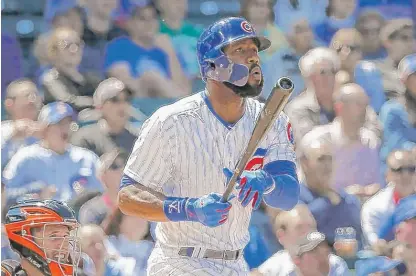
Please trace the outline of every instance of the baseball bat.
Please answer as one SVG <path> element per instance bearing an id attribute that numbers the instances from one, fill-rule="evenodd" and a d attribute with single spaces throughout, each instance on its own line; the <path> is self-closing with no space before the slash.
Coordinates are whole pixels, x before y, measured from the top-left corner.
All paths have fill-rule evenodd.
<path id="1" fill-rule="evenodd" d="M 233 172 L 232 176 L 227 183 L 227 187 L 221 199 L 222 202 L 227 202 L 229 197 L 233 190 L 237 181 L 241 175 L 250 159 L 251 159 L 259 144 L 286 105 L 291 94 L 294 88 L 293 82 L 288 77 L 282 77 L 277 82 L 270 94 L 257 120 L 249 141 Z"/>

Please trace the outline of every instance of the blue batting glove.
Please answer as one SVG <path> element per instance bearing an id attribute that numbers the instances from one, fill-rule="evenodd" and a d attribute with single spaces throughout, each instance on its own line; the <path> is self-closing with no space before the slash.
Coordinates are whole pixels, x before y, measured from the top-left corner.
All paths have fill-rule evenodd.
<path id="1" fill-rule="evenodd" d="M 221 203 L 221 194 L 212 193 L 198 198 L 191 198 L 187 201 L 185 209 L 187 214 L 188 219 L 192 221 L 198 221 L 204 225 L 210 227 L 216 227 L 223 224 L 227 221 L 229 212 L 232 206 L 230 202 Z M 230 200 L 234 197 L 230 197 L 229 201 Z"/>
<path id="2" fill-rule="evenodd" d="M 239 200 L 244 208 L 252 201 L 252 207 L 255 211 L 259 207 L 262 201 L 264 196 L 272 191 L 275 187 L 275 183 L 273 177 L 269 174 L 263 170 L 249 171 L 245 170 L 237 181 L 239 181 L 235 189 L 240 190 L 238 197 L 238 202 Z M 231 179 L 233 172 L 227 168 L 224 168 L 223 171 L 227 179 Z"/>

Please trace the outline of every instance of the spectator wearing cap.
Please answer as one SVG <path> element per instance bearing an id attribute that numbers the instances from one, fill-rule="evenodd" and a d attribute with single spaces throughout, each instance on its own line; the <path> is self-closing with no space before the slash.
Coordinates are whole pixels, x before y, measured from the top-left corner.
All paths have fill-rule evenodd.
<path id="1" fill-rule="evenodd" d="M 380 37 L 380 30 L 385 26 L 385 21 L 381 14 L 375 10 L 367 10 L 360 12 L 355 23 L 355 27 L 362 37 L 362 43 L 363 59 L 368 60 L 374 60 L 383 59 L 387 57 L 387 53 L 385 49 L 382 45 Z"/>
<path id="2" fill-rule="evenodd" d="M 335 51 L 327 48 L 319 47 L 308 51 L 300 60 L 299 65 L 302 75 L 305 79 L 306 89 L 303 93 L 289 103 L 286 109 L 288 115 L 291 119 L 295 139 L 298 143 L 302 137 L 316 126 L 327 124 L 333 121 L 335 117 L 333 97 L 333 93 L 337 89 L 335 75 L 340 70 L 340 61 Z M 377 137 L 381 137 L 381 131 L 380 124 L 374 110 L 367 108 L 365 127 L 375 134 Z"/>
<path id="3" fill-rule="evenodd" d="M 93 99 L 96 110 L 99 111 L 101 117 L 96 123 L 85 126 L 79 129 L 71 138 L 71 143 L 78 146 L 86 148 L 100 156 L 116 148 L 120 148 L 129 153 L 133 147 L 134 143 L 137 138 L 137 134 L 129 122 L 130 114 L 129 110 L 130 106 L 128 102 L 129 94 L 125 86 L 120 80 L 114 78 L 110 78 L 101 82 L 94 93 Z"/>
<path id="4" fill-rule="evenodd" d="M 48 103 L 56 101 L 62 101 L 68 103 L 77 111 L 93 106 L 92 96 L 96 87 L 100 80 L 98 76 L 91 73 L 81 73 L 78 68 L 83 56 L 84 43 L 77 32 L 69 28 L 57 28 L 49 35 L 47 44 L 48 50 L 48 61 L 52 67 L 44 72 L 40 78 L 40 82 L 44 95 L 44 102 Z"/>
<path id="5" fill-rule="evenodd" d="M 130 18 L 127 23 L 127 29 L 130 37 L 121 37 L 114 40 L 107 44 L 104 66 L 105 74 L 120 79 L 133 92 L 134 96 L 141 97 L 157 97 L 174 98 L 187 95 L 190 93 L 186 79 L 175 54 L 171 55 L 174 51 L 169 39 L 164 39 L 162 47 L 159 35 L 159 25 L 156 8 L 151 2 L 144 5 L 133 5 Z M 166 48 L 170 45 L 172 50 Z"/>
<path id="6" fill-rule="evenodd" d="M 266 276 L 305 275 L 303 276 L 322 275 L 349 275 L 348 268 L 344 260 L 337 256 L 330 253 L 330 249 L 325 240 L 325 235 L 308 226 L 300 229 L 295 228 L 291 229 L 296 233 L 286 234 L 288 239 L 290 234 L 294 239 L 289 244 L 289 239 L 285 240 L 285 250 L 279 251 L 259 267 L 258 271 L 261 275 Z M 283 214 L 279 214 L 277 219 L 282 220 L 286 224 L 281 224 L 281 226 L 292 223 L 284 220 L 294 218 L 299 224 L 299 214 L 296 214 L 296 207 L 288 212 L 284 211 Z M 307 209 L 301 206 L 301 215 L 313 222 L 313 219 Z M 282 233 L 283 229 L 279 230 L 283 239 Z"/>
<path id="7" fill-rule="evenodd" d="M 290 99 L 297 97 L 305 88 L 304 83 L 299 67 L 299 61 L 302 56 L 315 46 L 314 35 L 308 21 L 304 18 L 298 20 L 294 20 L 290 28 L 287 29 L 286 34 L 286 38 L 289 44 L 281 48 L 268 58 L 264 63 L 263 70 L 264 70 L 265 80 L 261 96 L 261 97 L 266 100 L 279 78 L 286 76 L 290 77 L 296 85 Z M 275 65 L 279 63 L 279 67 Z"/>
<path id="8" fill-rule="evenodd" d="M 403 84 L 398 77 L 398 72 L 397 70 L 399 62 L 406 56 L 415 52 L 416 48 L 416 44 L 413 33 L 413 21 L 409 18 L 401 18 L 399 19 L 395 19 L 388 21 L 381 31 L 380 36 L 382 42 L 388 54 L 388 56 L 383 60 L 377 61 L 376 63 L 382 73 L 384 90 L 388 99 L 396 98 L 404 94 L 405 88 Z"/>
<path id="9" fill-rule="evenodd" d="M 356 17 L 357 5 L 358 0 L 328 0 L 328 5 L 326 8 L 327 19 L 320 24 L 316 26 L 314 31 L 319 39 L 323 42 L 324 45 L 329 45 L 335 33 L 339 30 L 345 28 L 350 28 L 354 26 Z"/>
<path id="10" fill-rule="evenodd" d="M 403 58 L 398 67 L 399 78 L 406 88 L 404 93 L 400 98 L 391 100 L 384 104 L 380 112 L 380 119 L 382 123 L 384 131 L 383 142 L 380 153 L 384 170 L 384 163 L 389 153 L 395 149 L 411 149 L 416 147 L 416 53 Z"/>
<path id="11" fill-rule="evenodd" d="M 372 194 L 361 193 L 361 188 L 368 185 L 373 185 L 379 187 L 383 182 L 380 177 L 379 156 L 378 152 L 379 150 L 380 140 L 370 131 L 364 127 L 369 100 L 363 89 L 358 84 L 350 83 L 340 87 L 338 91 L 334 93 L 334 106 L 336 117 L 331 124 L 316 127 L 312 132 L 322 132 L 323 135 L 327 135 L 331 141 L 332 149 L 334 157 L 333 164 L 333 182 L 332 187 L 337 191 L 348 191 L 351 186 L 360 189 L 354 189 L 354 193 L 358 196 L 366 197 L 374 194 L 379 189 L 374 189 Z"/>
<path id="12" fill-rule="evenodd" d="M 74 114 L 73 110 L 68 104 L 61 102 L 53 102 L 43 107 L 38 118 L 38 122 L 41 126 L 42 137 L 40 142 L 20 149 L 12 158 L 3 173 L 2 181 L 6 184 L 8 202 L 12 202 L 24 196 L 29 196 L 38 197 L 46 199 L 51 198 L 62 201 L 66 201 L 78 194 L 87 190 L 102 190 L 102 186 L 96 175 L 97 170 L 99 167 L 99 159 L 94 153 L 86 149 L 70 145 L 69 140 Z"/>
<path id="13" fill-rule="evenodd" d="M 375 248 L 384 242 L 380 240 L 382 239 L 389 241 L 393 239 L 394 237 L 393 233 L 385 233 L 385 237 L 381 238 L 379 234 L 384 219 L 393 213 L 401 199 L 413 194 L 416 192 L 416 188 L 415 163 L 410 151 L 397 150 L 391 153 L 387 161 L 387 167 L 386 178 L 388 183 L 387 187 L 381 190 L 367 201 L 366 201 L 362 207 L 361 219 L 362 227 L 366 243 Z"/>
<path id="14" fill-rule="evenodd" d="M 36 143 L 39 140 L 37 136 L 39 129 L 36 122 L 37 116 L 41 106 L 41 102 L 36 85 L 28 79 L 17 79 L 10 83 L 5 92 L 5 100 L 4 105 L 10 120 L 6 121 L 2 121 L 1 126 L 2 131 L 1 152 L 1 163 L 2 172 L 5 167 L 13 155 L 22 147 Z"/>
<path id="15" fill-rule="evenodd" d="M 196 58 L 195 60 L 196 47 L 197 41 L 202 32 L 202 28 L 199 27 L 186 20 L 188 9 L 188 0 L 173 1 L 167 0 L 158 0 L 155 1 L 157 9 L 160 14 L 159 24 L 160 28 L 160 33 L 168 36 L 171 40 L 181 65 L 187 77 L 192 79 L 199 76 L 199 68 Z"/>
<path id="16" fill-rule="evenodd" d="M 101 165 L 98 175 L 104 187 L 104 193 L 97 196 L 91 199 L 81 206 L 79 214 L 79 222 L 82 224 L 102 224 L 105 218 L 117 208 L 117 197 L 120 181 L 123 174 L 123 170 L 128 157 L 126 153 L 117 149 L 111 151 L 104 154 L 100 157 Z"/>
<path id="17" fill-rule="evenodd" d="M 393 213 L 390 217 L 385 217 L 386 221 L 385 228 L 380 230 L 380 234 L 388 233 L 395 230 L 396 240 L 404 245 L 404 250 L 401 254 L 402 259 L 406 266 L 407 271 L 407 275 L 415 275 L 416 273 L 416 203 L 416 194 L 415 194 L 402 199 Z"/>
<path id="18" fill-rule="evenodd" d="M 363 39 L 360 33 L 356 29 L 352 28 L 345 28 L 337 31 L 332 38 L 330 44 L 330 48 L 336 51 L 341 62 L 340 65 L 340 71 L 336 74 L 347 74 L 346 78 L 350 82 L 354 81 L 354 70 L 357 64 L 362 58 L 362 49 Z"/>
<path id="19" fill-rule="evenodd" d="M 317 229 L 321 232 L 325 234 L 327 240 L 331 246 L 335 243 L 335 236 L 338 228 L 345 228 L 352 227 L 356 235 L 356 239 L 360 248 L 362 235 L 360 220 L 360 213 L 361 205 L 358 198 L 343 191 L 336 190 L 333 184 L 333 144 L 330 137 L 317 129 L 315 129 L 303 137 L 297 147 L 297 151 L 301 172 L 302 179 L 300 187 L 300 193 L 299 202 L 306 204 L 313 215 L 317 223 Z"/>

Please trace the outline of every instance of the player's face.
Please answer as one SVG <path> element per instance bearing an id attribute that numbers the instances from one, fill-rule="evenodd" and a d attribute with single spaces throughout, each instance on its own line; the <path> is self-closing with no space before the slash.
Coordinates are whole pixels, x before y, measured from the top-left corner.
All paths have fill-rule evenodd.
<path id="1" fill-rule="evenodd" d="M 41 227 L 33 231 L 33 235 L 36 243 L 43 249 L 45 253 L 47 258 L 58 262 L 67 264 L 70 263 L 70 249 L 71 251 L 70 244 L 72 239 L 70 229 L 67 225 L 49 224 Z"/>
<path id="2" fill-rule="evenodd" d="M 249 68 L 249 77 L 246 85 L 240 87 L 230 84 L 229 86 L 238 94 L 243 97 L 249 97 L 258 96 L 261 92 L 264 83 L 262 72 L 260 65 L 260 61 L 258 49 L 257 44 L 251 38 L 247 38 L 230 44 L 223 50 L 227 57 L 233 62 L 239 64 L 243 64 Z"/>

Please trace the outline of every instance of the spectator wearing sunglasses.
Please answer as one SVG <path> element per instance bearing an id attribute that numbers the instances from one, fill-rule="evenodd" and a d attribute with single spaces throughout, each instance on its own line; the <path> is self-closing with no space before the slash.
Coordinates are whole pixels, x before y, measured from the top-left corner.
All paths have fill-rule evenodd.
<path id="1" fill-rule="evenodd" d="M 406 56 L 416 52 L 416 43 L 413 32 L 413 21 L 409 18 L 402 18 L 398 19 L 395 19 L 388 21 L 381 31 L 380 36 L 382 42 L 387 52 L 388 56 L 383 60 L 377 61 L 376 63 L 382 73 L 383 78 L 382 78 L 384 90 L 388 99 L 396 98 L 404 94 L 406 89 L 405 87 L 398 77 L 398 73 L 397 70 L 399 62 Z"/>
<path id="2" fill-rule="evenodd" d="M 354 228 L 359 248 L 362 235 L 360 221 L 360 211 L 361 205 L 357 197 L 338 190 L 332 185 L 333 171 L 333 144 L 330 137 L 318 129 L 314 129 L 303 137 L 297 148 L 297 152 L 303 179 L 300 186 L 300 193 L 299 202 L 307 205 L 314 217 L 317 223 L 317 229 L 325 235 L 327 240 L 332 247 L 335 242 L 336 228 Z"/>
<path id="3" fill-rule="evenodd" d="M 390 154 L 387 161 L 387 169 L 386 178 L 388 183 L 389 183 L 387 187 L 381 190 L 364 204 L 362 208 L 362 227 L 366 241 L 369 245 L 374 247 L 375 250 L 383 245 L 387 241 L 394 239 L 394 232 L 386 232 L 382 240 L 380 238 L 379 233 L 384 221 L 386 217 L 392 215 L 398 204 L 401 199 L 413 194 L 415 194 L 416 184 L 415 160 L 410 151 L 398 150 L 391 153 Z"/>
<path id="4" fill-rule="evenodd" d="M 301 94 L 290 102 L 286 109 L 287 113 L 291 120 L 295 138 L 297 143 L 307 133 L 317 126 L 327 124 L 333 121 L 335 117 L 333 95 L 339 85 L 336 80 L 335 76 L 341 66 L 341 62 L 336 52 L 332 49 L 322 47 L 318 47 L 309 51 L 300 59 L 299 64 L 300 70 L 305 80 L 306 90 Z M 381 134 L 380 124 L 374 111 L 370 107 L 366 113 L 366 118 L 365 127 L 375 134 L 379 138 Z"/>
<path id="5" fill-rule="evenodd" d="M 383 46 L 380 39 L 380 32 L 385 23 L 385 21 L 381 14 L 375 10 L 368 10 L 360 13 L 358 17 L 356 22 L 355 27 L 360 33 L 363 39 L 363 43 L 362 47 L 363 53 L 363 58 L 366 60 L 372 60 L 383 59 L 387 57 L 387 53 Z"/>
<path id="6" fill-rule="evenodd" d="M 330 43 L 330 47 L 336 51 L 341 62 L 341 66 L 339 74 L 347 74 L 349 82 L 353 81 L 354 77 L 354 70 L 356 65 L 362 58 L 362 49 L 363 39 L 360 33 L 356 29 L 352 28 L 346 29 L 341 29 L 336 32 L 332 39 Z"/>
<path id="7" fill-rule="evenodd" d="M 82 59 L 83 53 L 84 43 L 77 32 L 72 29 L 65 27 L 61 27 L 54 30 L 50 35 L 47 42 L 48 52 L 48 61 L 53 68 L 45 71 L 40 78 L 40 82 L 44 95 L 44 100 L 45 104 L 56 101 L 62 101 L 71 105 L 77 112 L 93 105 L 92 95 L 100 80 L 97 76 L 92 73 L 81 73 L 78 68 Z"/>
<path id="8" fill-rule="evenodd" d="M 130 152 L 138 135 L 129 123 L 130 113 L 130 106 L 128 100 L 130 94 L 123 83 L 119 80 L 115 78 L 110 78 L 101 82 L 97 88 L 93 96 L 95 110 L 98 114 L 99 118 L 97 122 L 80 128 L 73 136 L 71 140 L 72 144 L 89 149 L 94 152 L 99 156 L 116 148 L 120 148 L 128 152 Z"/>
<path id="9" fill-rule="evenodd" d="M 398 67 L 398 75 L 402 83 L 405 87 L 405 92 L 400 98 L 386 102 L 383 106 L 380 112 L 380 119 L 383 125 L 384 131 L 383 143 L 381 148 L 380 155 L 382 160 L 383 170 L 385 166 L 385 160 L 390 152 L 396 149 L 411 149 L 416 147 L 416 53 L 403 58 Z"/>

